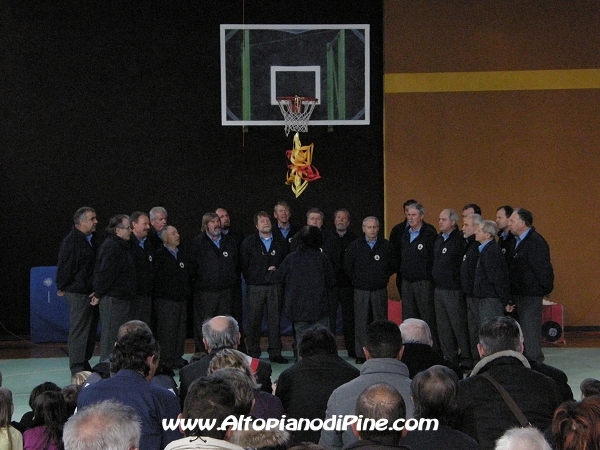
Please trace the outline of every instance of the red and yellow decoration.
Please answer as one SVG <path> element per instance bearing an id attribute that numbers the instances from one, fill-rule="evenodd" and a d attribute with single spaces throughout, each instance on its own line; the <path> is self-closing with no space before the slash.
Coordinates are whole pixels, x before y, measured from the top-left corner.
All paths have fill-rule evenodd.
<path id="1" fill-rule="evenodd" d="M 296 133 L 293 140 L 293 150 L 286 150 L 286 157 L 292 162 L 288 166 L 287 179 L 286 184 L 290 186 L 297 199 L 302 194 L 310 182 L 321 178 L 318 169 L 312 165 L 313 148 L 314 144 L 306 146 L 302 146 L 300 141 L 299 134 Z"/>

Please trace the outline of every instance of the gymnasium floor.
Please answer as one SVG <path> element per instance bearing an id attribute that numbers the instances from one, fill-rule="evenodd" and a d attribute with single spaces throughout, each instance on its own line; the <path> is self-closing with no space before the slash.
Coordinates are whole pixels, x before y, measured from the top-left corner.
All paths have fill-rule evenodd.
<path id="1" fill-rule="evenodd" d="M 2 385 L 12 391 L 15 408 L 13 419 L 18 421 L 24 413 L 29 410 L 28 400 L 32 388 L 45 381 L 53 381 L 61 387 L 70 384 L 70 373 L 64 344 L 51 344 L 35 345 L 28 341 L 0 341 L 0 368 L 3 378 Z M 577 400 L 580 396 L 579 386 L 582 380 L 589 377 L 600 378 L 600 333 L 590 332 L 569 332 L 565 334 L 566 345 L 544 344 L 545 362 L 564 371 L 568 375 L 570 385 Z M 284 356 L 291 360 L 292 356 L 291 345 L 291 338 L 284 338 Z M 275 381 L 281 372 L 290 365 L 273 364 L 273 381 Z M 193 342 L 189 339 L 186 344 L 186 350 L 191 354 L 193 347 Z M 353 364 L 353 359 L 348 358 L 345 350 L 340 350 L 340 355 Z M 338 339 L 339 347 L 343 349 L 343 343 Z M 97 361 L 96 356 L 91 361 L 93 366 Z M 263 358 L 269 356 L 263 351 Z M 186 354 L 186 359 L 189 359 L 190 354 Z M 267 348 L 265 341 L 263 347 Z"/>

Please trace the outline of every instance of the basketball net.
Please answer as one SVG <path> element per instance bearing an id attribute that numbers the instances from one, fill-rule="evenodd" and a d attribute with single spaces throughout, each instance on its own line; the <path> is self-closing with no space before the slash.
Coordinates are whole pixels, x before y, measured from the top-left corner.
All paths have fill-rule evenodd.
<path id="1" fill-rule="evenodd" d="M 278 97 L 277 100 L 281 111 L 285 120 L 285 131 L 287 137 L 290 131 L 299 132 L 307 132 L 308 128 L 308 122 L 317 102 L 317 98 L 295 96 L 293 97 Z"/>

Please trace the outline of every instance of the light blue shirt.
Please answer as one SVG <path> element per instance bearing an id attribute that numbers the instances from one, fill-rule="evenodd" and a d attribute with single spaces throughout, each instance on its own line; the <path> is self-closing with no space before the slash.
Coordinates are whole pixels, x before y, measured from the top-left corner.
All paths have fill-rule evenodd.
<path id="1" fill-rule="evenodd" d="M 478 248 L 480 254 L 482 251 L 489 242 L 491 242 L 491 238 L 490 240 L 482 244 L 480 244 Z"/>
<path id="2" fill-rule="evenodd" d="M 207 232 L 207 235 L 211 242 L 220 249 L 220 245 L 222 237 L 220 234 L 219 237 L 217 240 L 212 239 L 212 238 Z"/>
<path id="3" fill-rule="evenodd" d="M 178 252 L 178 248 L 176 248 L 172 250 L 171 248 L 167 247 L 166 247 L 169 252 L 175 257 L 176 260 L 177 258 Z"/>
<path id="4" fill-rule="evenodd" d="M 143 250 L 145 247 L 145 242 L 147 238 L 148 237 L 144 237 L 142 240 L 138 240 L 139 247 L 140 246 Z"/>
<path id="5" fill-rule="evenodd" d="M 288 235 L 290 231 L 291 227 L 289 224 L 287 228 L 284 228 L 278 225 L 278 227 L 284 237 L 287 238 Z"/>
<path id="6" fill-rule="evenodd" d="M 88 243 L 89 243 L 91 247 L 92 245 L 92 240 L 93 234 L 89 233 L 91 234 L 86 235 L 86 239 Z"/>
<path id="7" fill-rule="evenodd" d="M 516 240 L 515 248 L 519 246 L 520 242 L 525 238 L 531 229 L 529 228 L 528 228 L 519 236 L 515 236 Z"/>
<path id="8" fill-rule="evenodd" d="M 415 231 L 414 232 L 412 228 L 409 228 L 410 240 L 411 243 L 419 236 L 420 232 L 420 231 L 422 227 L 421 226 L 418 230 Z"/>
<path id="9" fill-rule="evenodd" d="M 366 237 L 365 239 L 367 243 L 370 247 L 372 249 L 373 249 L 377 241 L 377 239 L 376 237 L 373 241 L 369 241 Z"/>
<path id="10" fill-rule="evenodd" d="M 267 251 L 268 253 L 273 239 L 272 234 L 270 236 L 266 238 L 262 236 L 259 236 Z"/>
<path id="11" fill-rule="evenodd" d="M 450 235 L 450 233 L 446 234 L 447 233 L 442 233 L 442 236 L 445 242 L 449 237 Z"/>

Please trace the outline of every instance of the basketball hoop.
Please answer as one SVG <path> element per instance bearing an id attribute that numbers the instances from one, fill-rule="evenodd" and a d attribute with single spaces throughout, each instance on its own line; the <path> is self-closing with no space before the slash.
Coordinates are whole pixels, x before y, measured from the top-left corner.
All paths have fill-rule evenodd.
<path id="1" fill-rule="evenodd" d="M 309 119 L 318 100 L 313 97 L 289 96 L 291 97 L 277 97 L 277 101 L 285 120 L 285 131 L 287 137 L 290 131 L 299 132 L 307 132 Z"/>

